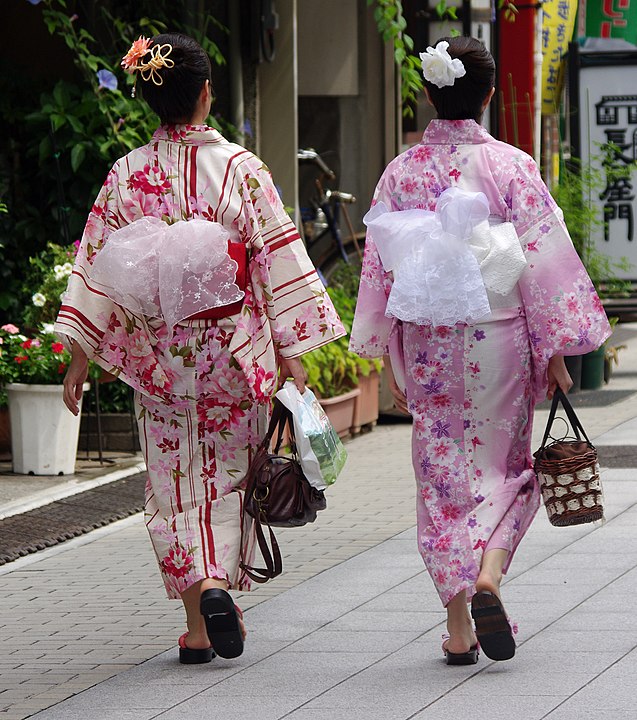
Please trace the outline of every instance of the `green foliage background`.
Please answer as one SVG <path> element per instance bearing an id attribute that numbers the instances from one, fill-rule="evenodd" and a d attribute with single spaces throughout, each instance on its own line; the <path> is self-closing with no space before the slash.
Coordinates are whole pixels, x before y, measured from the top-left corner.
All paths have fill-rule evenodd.
<path id="1" fill-rule="evenodd" d="M 96 3 L 85 0 L 44 0 L 29 13 L 29 22 L 44 23 L 56 42 L 55 56 L 68 70 L 35 79 L 9 59 L 0 64 L 0 118 L 4 131 L 0 136 L 0 198 L 8 210 L 0 215 L 0 322 L 19 322 L 39 282 L 30 259 L 44 251 L 50 242 L 65 246 L 80 238 L 91 205 L 107 173 L 116 159 L 148 141 L 159 121 L 142 100 L 130 98 L 132 78 L 118 68 L 121 57 L 140 34 L 150 36 L 166 30 L 184 31 L 199 40 L 217 66 L 225 62 L 216 40 L 227 32 L 211 11 L 212 3 L 175 3 L 168 0 L 112 0 Z M 100 88 L 96 72 L 107 69 L 117 75 L 118 90 Z M 213 118 L 211 122 L 228 134 L 229 127 Z"/>

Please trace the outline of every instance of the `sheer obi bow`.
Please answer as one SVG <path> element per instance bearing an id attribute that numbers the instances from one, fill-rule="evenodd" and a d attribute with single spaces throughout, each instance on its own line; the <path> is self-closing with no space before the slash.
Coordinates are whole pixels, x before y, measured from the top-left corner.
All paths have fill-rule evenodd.
<path id="1" fill-rule="evenodd" d="M 151 317 L 162 317 L 171 329 L 181 321 L 204 311 L 232 304 L 245 296 L 236 283 L 237 262 L 231 259 L 228 252 L 229 233 L 220 223 L 201 220 L 179 221 L 170 225 L 155 217 L 144 217 L 112 233 L 95 258 L 91 270 L 91 282 L 119 305 L 135 313 Z"/>
<path id="2" fill-rule="evenodd" d="M 497 218 L 489 222 L 489 204 L 485 195 L 452 188 L 441 193 L 434 212 L 416 209 L 390 212 L 384 203 L 378 202 L 362 219 L 370 230 L 384 269 L 393 273 L 393 284 L 387 304 L 386 315 L 421 325 L 450 326 L 458 323 L 474 324 L 491 313 L 487 290 L 504 296 L 512 291 L 525 267 L 526 261 L 514 226 Z"/>

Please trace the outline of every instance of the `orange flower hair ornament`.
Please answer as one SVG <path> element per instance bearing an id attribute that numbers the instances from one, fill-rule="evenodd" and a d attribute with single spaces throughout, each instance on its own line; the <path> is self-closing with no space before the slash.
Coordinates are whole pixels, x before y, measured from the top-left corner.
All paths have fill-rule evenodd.
<path id="1" fill-rule="evenodd" d="M 170 44 L 156 45 L 151 46 L 151 39 L 140 36 L 133 44 L 120 63 L 122 67 L 129 75 L 139 73 L 144 81 L 151 81 L 158 86 L 163 85 L 163 79 L 158 71 L 162 68 L 174 68 L 174 61 L 169 58 L 173 48 Z M 135 85 L 132 86 L 131 96 L 135 97 Z M 144 59 L 147 55 L 151 55 L 145 62 Z"/>

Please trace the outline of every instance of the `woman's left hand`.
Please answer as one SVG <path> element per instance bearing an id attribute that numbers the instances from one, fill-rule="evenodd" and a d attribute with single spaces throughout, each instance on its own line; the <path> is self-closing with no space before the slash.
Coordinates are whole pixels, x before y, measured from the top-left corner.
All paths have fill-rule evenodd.
<path id="1" fill-rule="evenodd" d="M 558 386 L 566 394 L 572 386 L 573 382 L 567 369 L 565 364 L 564 357 L 556 355 L 549 360 L 548 367 L 548 385 L 547 398 L 552 399 L 555 391 Z"/>

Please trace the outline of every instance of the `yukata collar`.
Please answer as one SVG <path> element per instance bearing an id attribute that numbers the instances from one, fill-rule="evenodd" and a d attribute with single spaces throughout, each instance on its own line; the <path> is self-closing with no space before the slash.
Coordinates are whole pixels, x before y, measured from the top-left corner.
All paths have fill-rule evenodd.
<path id="1" fill-rule="evenodd" d="M 184 145 L 204 145 L 218 143 L 223 141 L 222 135 L 215 129 L 206 125 L 162 125 L 154 132 L 152 141 L 156 141 L 161 140 Z"/>
<path id="2" fill-rule="evenodd" d="M 458 120 L 452 120 L 432 119 L 426 129 L 421 142 L 426 145 L 437 144 L 445 145 L 478 144 L 494 141 L 492 137 L 482 126 L 472 119 Z"/>

